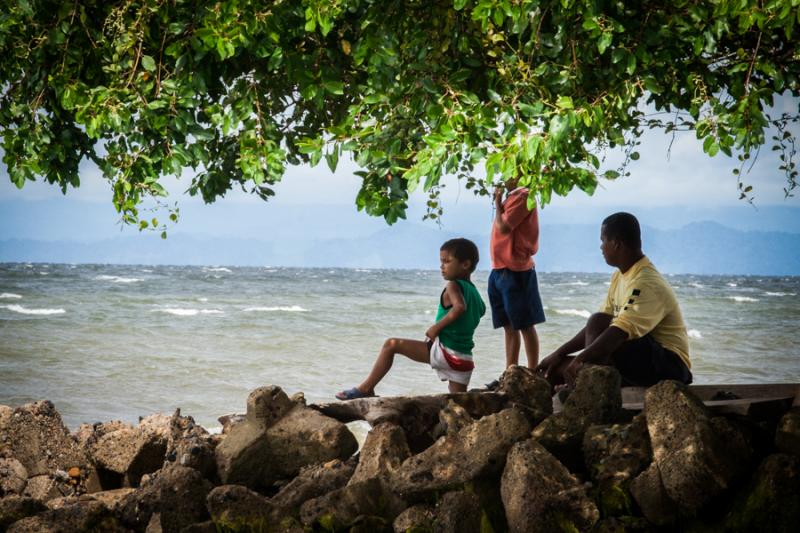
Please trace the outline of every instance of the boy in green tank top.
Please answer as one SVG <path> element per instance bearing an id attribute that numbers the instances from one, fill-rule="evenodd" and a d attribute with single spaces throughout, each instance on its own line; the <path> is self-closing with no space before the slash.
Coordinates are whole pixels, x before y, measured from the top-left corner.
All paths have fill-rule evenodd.
<path id="1" fill-rule="evenodd" d="M 468 239 L 459 238 L 447 241 L 440 248 L 440 271 L 447 284 L 441 294 L 435 323 L 426 332 L 426 341 L 392 338 L 386 340 L 368 377 L 359 385 L 336 394 L 337 399 L 346 400 L 374 396 L 376 386 L 389 371 L 393 363 L 395 354 L 401 354 L 415 361 L 432 365 L 442 381 L 449 381 L 449 392 L 466 392 L 474 365 L 472 359 L 473 335 L 485 311 L 485 304 L 469 278 L 477 265 L 479 258 L 477 246 Z"/>

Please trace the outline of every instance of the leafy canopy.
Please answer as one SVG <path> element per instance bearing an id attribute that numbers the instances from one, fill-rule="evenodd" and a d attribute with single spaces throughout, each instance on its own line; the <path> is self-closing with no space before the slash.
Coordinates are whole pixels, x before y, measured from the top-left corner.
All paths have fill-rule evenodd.
<path id="1" fill-rule="evenodd" d="M 97 164 L 112 185 L 114 202 L 124 221 L 146 227 L 159 225 L 139 215 L 145 198 L 166 196 L 159 179 L 189 167 L 197 171 L 187 190 L 211 203 L 236 185 L 267 199 L 288 165 L 325 160 L 333 170 L 345 151 L 356 160 L 363 183 L 356 200 L 359 209 L 393 222 L 404 215 L 409 194 L 420 187 L 430 195 L 430 216 L 437 216 L 439 182 L 444 174 L 456 174 L 466 187 L 485 195 L 491 183 L 516 177 L 531 188 L 531 200 L 542 204 L 577 187 L 592 194 L 600 177 L 617 178 L 626 170 L 603 167 L 602 155 L 608 148 L 622 148 L 628 161 L 638 159 L 637 140 L 645 127 L 695 131 L 707 154 L 739 157 L 736 173 L 743 198 L 750 192 L 739 173 L 762 145 L 771 125 L 788 196 L 797 185 L 792 115 L 770 116 L 764 111 L 778 94 L 800 95 L 800 30 L 800 0 L 679 0 L 663 1 L 543 0 L 276 0 L 268 3 L 239 0 L 17 0 L 0 9 L 0 133 L 8 174 L 17 186 L 41 177 L 65 190 L 79 185 L 79 165 L 85 158 Z M 475 177 L 478 165 L 485 165 L 485 177 Z"/>

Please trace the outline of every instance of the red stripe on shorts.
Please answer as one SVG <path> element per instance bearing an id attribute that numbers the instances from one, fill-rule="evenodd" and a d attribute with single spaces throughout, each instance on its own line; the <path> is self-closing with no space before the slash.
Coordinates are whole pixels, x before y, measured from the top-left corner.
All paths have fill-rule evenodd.
<path id="1" fill-rule="evenodd" d="M 447 352 L 444 348 L 445 347 L 440 345 L 444 357 L 448 364 L 453 370 L 458 371 L 470 371 L 474 369 L 474 363 L 472 360 L 462 359 L 455 356 Z"/>

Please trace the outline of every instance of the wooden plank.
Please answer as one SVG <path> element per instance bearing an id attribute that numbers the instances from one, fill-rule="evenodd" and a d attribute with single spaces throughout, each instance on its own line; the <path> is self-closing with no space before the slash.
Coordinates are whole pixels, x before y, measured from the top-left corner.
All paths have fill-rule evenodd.
<path id="1" fill-rule="evenodd" d="M 792 397 L 782 396 L 755 398 L 750 398 L 726 400 L 707 400 L 703 402 L 706 406 L 715 411 L 724 410 L 731 408 L 746 407 L 753 404 L 777 401 L 785 401 Z M 623 403 L 623 409 L 638 411 L 644 409 L 644 402 L 633 402 L 631 403 Z"/>
<path id="2" fill-rule="evenodd" d="M 800 393 L 800 384 L 794 383 L 773 383 L 771 384 L 728 384 L 690 385 L 689 390 L 706 403 L 718 393 L 730 393 L 744 400 L 760 400 L 758 401 L 781 399 L 797 398 Z M 643 404 L 646 387 L 622 387 L 622 404 Z"/>

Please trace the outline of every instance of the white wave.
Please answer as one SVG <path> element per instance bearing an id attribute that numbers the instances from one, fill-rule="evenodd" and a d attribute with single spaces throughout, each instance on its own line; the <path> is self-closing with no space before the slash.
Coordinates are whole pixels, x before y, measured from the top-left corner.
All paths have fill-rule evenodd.
<path id="1" fill-rule="evenodd" d="M 550 298 L 553 300 L 560 301 L 565 301 L 572 300 L 573 298 L 569 296 L 556 296 L 558 297 L 554 297 Z"/>
<path id="2" fill-rule="evenodd" d="M 208 298 L 206 297 L 201 297 L 197 299 L 198 301 L 203 302 L 208 302 Z"/>
<path id="3" fill-rule="evenodd" d="M 587 286 L 590 284 L 587 282 L 580 281 L 576 281 L 574 282 L 570 282 L 558 283 L 555 285 L 566 286 Z"/>
<path id="4" fill-rule="evenodd" d="M 703 284 L 695 282 L 691 282 L 693 283 L 689 283 L 689 286 L 700 289 L 705 288 L 705 287 Z"/>
<path id="5" fill-rule="evenodd" d="M 264 270 L 264 272 L 269 273 L 275 273 L 279 271 L 277 269 L 269 268 L 268 268 Z"/>
<path id="6" fill-rule="evenodd" d="M 102 275 L 97 276 L 93 279 L 100 281 L 108 281 L 114 283 L 133 283 L 143 281 L 141 278 L 131 278 L 118 276 Z"/>
<path id="7" fill-rule="evenodd" d="M 286 306 L 262 307 L 252 307 L 244 309 L 245 312 L 308 312 L 308 310 L 296 305 Z"/>
<path id="8" fill-rule="evenodd" d="M 150 269 L 144 269 L 140 272 L 147 273 L 151 273 L 154 271 Z"/>
<path id="9" fill-rule="evenodd" d="M 371 272 L 371 270 L 369 269 L 355 269 L 356 272 L 360 272 L 364 273 Z M 419 272 L 417 272 L 417 274 L 422 274 Z"/>
<path id="10" fill-rule="evenodd" d="M 571 309 L 555 309 L 556 314 L 565 315 L 576 316 L 588 319 L 591 315 L 590 311 L 585 310 Z"/>
<path id="11" fill-rule="evenodd" d="M 45 276 L 49 275 L 51 273 L 47 272 L 44 272 L 40 271 L 39 274 Z"/>
<path id="12" fill-rule="evenodd" d="M 32 309 L 26 308 L 20 305 L 14 304 L 10 305 L 0 306 L 11 311 L 16 312 L 21 314 L 36 315 L 47 315 L 62 314 L 66 312 L 64 309 L 50 309 L 46 308 L 38 309 Z"/>
<path id="13" fill-rule="evenodd" d="M 757 302 L 760 301 L 756 298 L 749 297 L 743 296 L 729 296 L 728 299 L 730 299 L 736 302 Z"/>
<path id="14" fill-rule="evenodd" d="M 689 338 L 696 339 L 702 339 L 703 337 L 700 331 L 695 329 L 689 329 L 687 333 Z"/>
<path id="15" fill-rule="evenodd" d="M 23 296 L 13 293 L 3 293 L 1 294 L 0 295 L 0 299 L 21 299 L 22 297 Z"/>
<path id="16" fill-rule="evenodd" d="M 178 316 L 195 316 L 201 314 L 205 315 L 218 314 L 224 314 L 223 311 L 215 309 L 206 309 L 184 308 L 166 308 L 155 310 L 161 312 Z"/>
<path id="17" fill-rule="evenodd" d="M 225 267 L 207 267 L 203 270 L 210 272 L 222 272 L 231 273 L 233 272 L 229 269 Z"/>
<path id="18" fill-rule="evenodd" d="M 765 292 L 765 295 L 770 296 L 782 297 L 785 296 L 796 296 L 797 294 L 798 293 L 776 292 Z M 0 295 L 1 298 L 3 296 L 1 295 Z"/>
<path id="19" fill-rule="evenodd" d="M 739 285 L 736 283 L 730 282 L 726 284 L 730 287 L 736 287 Z"/>

